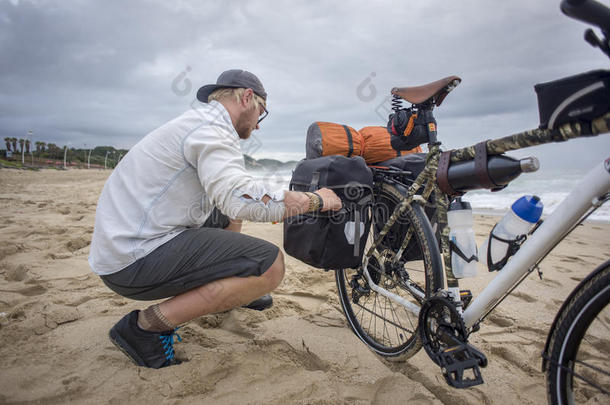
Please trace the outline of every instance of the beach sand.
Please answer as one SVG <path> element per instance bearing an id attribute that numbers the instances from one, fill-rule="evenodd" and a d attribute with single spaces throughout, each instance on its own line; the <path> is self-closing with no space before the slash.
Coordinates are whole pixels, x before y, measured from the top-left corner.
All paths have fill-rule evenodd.
<path id="1" fill-rule="evenodd" d="M 0 174 L 0 382 L 0 403 L 92 403 L 347 404 L 435 404 L 511 403 L 538 404 L 547 402 L 540 355 L 550 325 L 562 301 L 582 278 L 610 256 L 610 224 L 588 223 L 577 228 L 542 264 L 543 280 L 533 273 L 484 323 L 470 341 L 488 356 L 489 364 L 483 371 L 485 384 L 465 390 L 451 389 L 423 350 L 405 363 L 389 363 L 370 352 L 348 328 L 337 297 L 333 273 L 315 269 L 287 256 L 285 279 L 274 293 L 275 307 L 263 312 L 239 309 L 190 321 L 179 330 L 184 340 L 176 345 L 178 357 L 186 360 L 182 365 L 156 370 L 137 367 L 107 339 L 109 328 L 129 311 L 146 307 L 147 303 L 128 300 L 112 293 L 90 269 L 87 260 L 97 198 L 110 171 L 94 170 L 45 170 L 37 172 L 1 169 Z M 282 225 L 245 223 L 244 232 L 282 246 Z M 476 240 L 481 243 L 498 217 L 476 217 Z M 477 292 L 493 275 L 481 270 L 480 276 L 463 284 Z"/>

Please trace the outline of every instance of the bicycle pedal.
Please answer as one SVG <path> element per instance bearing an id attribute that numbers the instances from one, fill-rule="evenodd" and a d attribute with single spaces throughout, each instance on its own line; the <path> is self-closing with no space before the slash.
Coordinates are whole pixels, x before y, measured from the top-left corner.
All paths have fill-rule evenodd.
<path id="1" fill-rule="evenodd" d="M 471 291 L 469 290 L 460 290 L 460 299 L 462 303 L 464 311 L 466 309 L 472 300 L 473 296 Z"/>
<path id="2" fill-rule="evenodd" d="M 480 368 L 487 366 L 487 359 L 481 352 L 469 344 L 465 343 L 460 345 L 451 347 L 440 352 L 437 359 L 446 382 L 451 386 L 455 388 L 466 388 L 484 383 Z"/>

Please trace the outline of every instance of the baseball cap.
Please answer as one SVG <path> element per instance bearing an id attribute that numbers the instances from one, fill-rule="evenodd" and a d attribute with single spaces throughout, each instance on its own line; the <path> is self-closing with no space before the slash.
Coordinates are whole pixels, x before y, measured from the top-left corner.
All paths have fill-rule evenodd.
<path id="1" fill-rule="evenodd" d="M 217 80 L 216 84 L 212 84 L 206 85 L 200 88 L 197 93 L 197 100 L 207 104 L 209 95 L 216 90 L 222 88 L 251 88 L 254 93 L 266 100 L 267 94 L 261 82 L 253 73 L 239 69 L 233 69 L 222 72 Z"/>

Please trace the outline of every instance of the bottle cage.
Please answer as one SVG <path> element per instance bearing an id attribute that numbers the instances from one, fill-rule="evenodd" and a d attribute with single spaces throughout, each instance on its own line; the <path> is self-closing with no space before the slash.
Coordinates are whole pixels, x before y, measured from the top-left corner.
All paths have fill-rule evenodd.
<path id="1" fill-rule="evenodd" d="M 466 262 L 469 263 L 473 261 L 477 261 L 479 259 L 478 258 L 477 254 L 473 254 L 469 259 L 459 247 L 453 240 L 450 240 L 449 243 L 451 252 L 454 252 L 461 258 Z"/>
<path id="2" fill-rule="evenodd" d="M 504 239 L 497 236 L 493 233 L 497 225 L 497 223 L 492 229 L 490 233 L 490 239 L 488 244 L 487 253 L 487 263 L 489 271 L 498 271 L 502 269 L 506 264 L 509 258 L 517 252 L 522 244 L 526 240 L 527 236 L 526 234 L 519 235 L 514 239 Z M 492 238 L 502 242 L 508 244 L 508 248 L 506 253 L 504 257 L 495 263 L 492 262 L 491 253 L 491 248 Z"/>

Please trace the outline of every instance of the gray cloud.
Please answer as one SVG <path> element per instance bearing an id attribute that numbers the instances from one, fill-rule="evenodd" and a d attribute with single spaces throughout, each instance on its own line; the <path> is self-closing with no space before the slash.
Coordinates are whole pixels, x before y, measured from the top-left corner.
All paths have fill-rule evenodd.
<path id="1" fill-rule="evenodd" d="M 344 123 L 356 127 L 385 124 L 380 108 L 392 87 L 421 84 L 457 73 L 464 81 L 437 111 L 441 140 L 449 147 L 460 147 L 483 139 L 511 134 L 538 125 L 536 97 L 532 85 L 608 65 L 606 58 L 581 40 L 585 26 L 560 14 L 557 0 L 498 2 L 473 1 L 367 2 L 178 1 L 0 1 L 0 136 L 21 136 L 33 128 L 36 138 L 60 144 L 107 144 L 129 148 L 149 131 L 188 109 L 199 86 L 214 81 L 222 70 L 239 67 L 258 74 L 268 90 L 270 114 L 257 136 L 264 145 L 256 155 L 293 158 L 304 154 L 305 130 L 314 119 Z M 607 136 L 564 149 L 566 154 L 576 151 L 592 159 L 602 159 L 610 148 Z M 357 96 L 357 88 L 368 78 L 375 91 L 367 101 Z M 558 153 L 554 152 L 548 159 L 552 164 Z"/>

